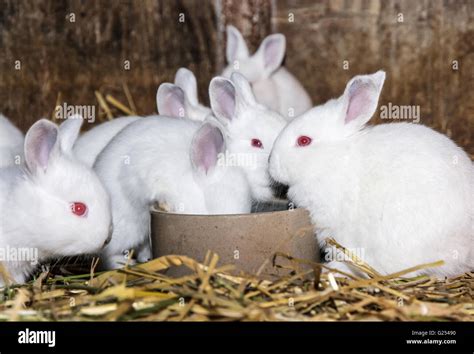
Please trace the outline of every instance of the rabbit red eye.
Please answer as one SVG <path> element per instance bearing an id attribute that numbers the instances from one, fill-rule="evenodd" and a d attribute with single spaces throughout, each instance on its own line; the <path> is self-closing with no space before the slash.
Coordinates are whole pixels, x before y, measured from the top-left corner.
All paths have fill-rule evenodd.
<path id="1" fill-rule="evenodd" d="M 251 141 L 251 145 L 254 147 L 259 148 L 263 148 L 263 144 L 262 143 L 259 139 L 252 139 Z"/>
<path id="2" fill-rule="evenodd" d="M 80 202 L 75 202 L 71 203 L 71 209 L 72 213 L 78 216 L 85 216 L 87 212 L 87 207 L 84 203 Z"/>
<path id="3" fill-rule="evenodd" d="M 306 136 L 300 136 L 297 140 L 297 145 L 300 146 L 307 146 L 307 145 L 311 144 L 312 140 L 310 137 Z"/>

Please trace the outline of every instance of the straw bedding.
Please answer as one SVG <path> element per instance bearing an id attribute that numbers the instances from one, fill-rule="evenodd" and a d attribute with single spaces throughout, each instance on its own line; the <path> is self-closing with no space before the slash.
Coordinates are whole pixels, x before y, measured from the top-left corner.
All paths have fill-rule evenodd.
<path id="1" fill-rule="evenodd" d="M 134 267 L 126 266 L 122 270 L 94 273 L 96 262 L 92 260 L 89 274 L 65 276 L 45 271 L 28 284 L 6 288 L 0 295 L 0 320 L 38 320 L 107 321 L 111 320 L 130 321 L 343 321 L 351 320 L 396 321 L 474 321 L 473 291 L 474 287 L 474 273 L 468 273 L 455 278 L 442 280 L 427 276 L 409 278 L 403 276 L 415 269 L 439 266 L 442 262 L 417 267 L 387 276 L 381 276 L 367 264 L 360 263 L 354 258 L 349 258 L 368 278 L 349 278 L 327 269 L 318 264 L 279 254 L 275 256 L 274 266 L 279 268 L 282 259 L 291 260 L 289 274 L 271 281 L 262 279 L 250 274 L 234 275 L 232 266 L 219 264 L 219 255 L 208 252 L 206 259 L 201 262 L 182 256 L 165 256 Z M 183 265 L 191 271 L 189 275 L 178 278 L 172 278 L 162 274 L 165 269 Z M 311 264 L 313 269 L 301 270 L 301 263 Z M 332 241 L 341 251 L 346 249 Z"/>

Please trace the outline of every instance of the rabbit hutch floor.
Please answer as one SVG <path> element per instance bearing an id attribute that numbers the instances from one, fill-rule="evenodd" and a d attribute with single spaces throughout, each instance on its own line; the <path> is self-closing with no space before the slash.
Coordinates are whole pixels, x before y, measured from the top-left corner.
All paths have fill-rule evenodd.
<path id="1" fill-rule="evenodd" d="M 368 265 L 360 262 L 349 253 L 350 260 L 369 278 L 346 278 L 335 272 L 319 271 L 323 266 L 313 263 L 313 270 L 299 271 L 298 265 L 312 263 L 282 255 L 275 257 L 275 267 L 281 266 L 279 259 L 287 258 L 291 267 L 289 275 L 272 281 L 262 280 L 253 275 L 237 276 L 231 274 L 231 266 L 218 266 L 219 256 L 208 252 L 205 260 L 201 262 L 182 256 L 165 256 L 143 264 L 118 270 L 99 273 L 94 272 L 96 261 L 89 259 L 90 272 L 80 275 L 70 273 L 76 265 L 68 263 L 54 265 L 50 271 L 41 273 L 32 281 L 24 285 L 15 285 L 0 291 L 0 320 L 57 321 L 205 321 L 213 320 L 226 321 L 349 321 L 353 320 L 388 321 L 474 321 L 473 291 L 474 287 L 474 272 L 451 279 L 440 280 L 427 276 L 408 278 L 403 276 L 416 269 L 438 266 L 439 262 L 408 269 L 389 276 L 382 276 Z M 162 270 L 176 266 L 184 266 L 192 270 L 191 274 L 178 278 L 171 278 L 163 275 Z M 333 241 L 335 246 L 346 252 L 344 248 Z"/>

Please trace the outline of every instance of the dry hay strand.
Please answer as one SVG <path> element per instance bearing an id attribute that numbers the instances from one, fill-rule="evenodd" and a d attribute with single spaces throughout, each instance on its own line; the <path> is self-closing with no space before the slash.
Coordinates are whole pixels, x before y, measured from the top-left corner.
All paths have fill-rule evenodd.
<path id="1" fill-rule="evenodd" d="M 414 270 L 437 266 L 439 262 L 412 268 L 383 277 L 368 265 L 358 260 L 352 263 L 366 276 L 362 277 L 345 277 L 327 268 L 321 275 L 317 270 L 326 266 L 320 264 L 294 258 L 280 254 L 276 254 L 275 267 L 279 267 L 278 262 L 280 256 L 290 260 L 293 268 L 288 275 L 272 280 L 261 279 L 255 275 L 235 275 L 233 267 L 228 265 L 220 266 L 218 254 L 209 253 L 204 262 L 199 262 L 188 257 L 173 255 L 158 258 L 146 263 L 117 270 L 94 274 L 93 266 L 90 274 L 66 276 L 57 276 L 44 272 L 29 284 L 12 286 L 2 290 L 0 301 L 0 320 L 8 320 L 129 321 L 344 321 L 350 320 L 395 321 L 474 321 L 474 307 L 473 300 L 474 276 L 473 272 L 449 279 L 439 279 L 429 276 L 403 277 Z M 176 266 L 184 266 L 189 270 L 189 274 L 174 279 L 162 272 Z M 314 269 L 302 272 L 297 270 L 300 263 L 312 264 Z M 329 242 L 343 252 L 349 252 L 334 241 Z"/>
<path id="2" fill-rule="evenodd" d="M 122 88 L 124 96 L 127 100 L 128 106 L 115 97 L 111 94 L 104 95 L 101 91 L 95 91 L 95 94 L 99 108 L 99 117 L 98 121 L 103 123 L 105 115 L 106 120 L 112 120 L 117 117 L 124 116 L 137 116 L 137 111 L 135 102 L 131 94 L 127 84 L 124 81 L 122 84 Z"/>

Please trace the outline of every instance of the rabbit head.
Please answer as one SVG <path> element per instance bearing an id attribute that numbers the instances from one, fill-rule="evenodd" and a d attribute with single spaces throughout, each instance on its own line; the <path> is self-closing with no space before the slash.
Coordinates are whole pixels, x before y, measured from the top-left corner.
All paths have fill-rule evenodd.
<path id="1" fill-rule="evenodd" d="M 177 72 L 175 78 L 175 84 L 165 83 L 161 84 L 157 92 L 157 107 L 159 114 L 172 117 L 184 117 L 198 121 L 203 121 L 206 117 L 212 113 L 209 108 L 199 103 L 196 78 L 192 72 L 185 68 L 180 68 Z"/>
<path id="2" fill-rule="evenodd" d="M 375 112 L 386 74 L 382 70 L 374 74 L 357 76 L 350 80 L 342 96 L 315 107 L 306 113 L 298 117 L 288 124 L 277 139 L 270 157 L 270 173 L 275 180 L 291 186 L 304 181 L 312 181 L 323 178 L 325 174 L 331 175 L 331 169 L 337 165 L 344 163 L 344 152 L 348 152 L 351 147 L 351 137 L 364 133 L 363 128 Z"/>
<path id="3" fill-rule="evenodd" d="M 30 244 L 39 250 L 41 257 L 62 256 L 67 256 L 85 253 L 93 253 L 99 251 L 110 238 L 111 232 L 111 214 L 108 195 L 95 173 L 76 159 L 72 153 L 72 147 L 78 135 L 83 121 L 81 117 L 71 117 L 59 127 L 55 124 L 45 119 L 38 120 L 28 131 L 25 138 L 24 150 L 25 158 L 25 182 L 23 187 L 16 190 L 14 199 L 17 203 L 15 211 L 19 220 L 24 220 L 23 227 L 28 228 L 25 237 L 29 234 L 32 238 Z"/>
<path id="4" fill-rule="evenodd" d="M 285 55 L 286 45 L 286 40 L 284 34 L 271 34 L 264 39 L 256 52 L 251 56 L 243 37 L 239 30 L 230 24 L 227 28 L 227 38 L 226 57 L 229 64 L 223 71 L 222 76 L 229 78 L 233 72 L 240 72 L 249 82 L 254 83 L 268 78 L 277 70 L 281 67 Z"/>
<path id="5" fill-rule="evenodd" d="M 211 106 L 215 117 L 222 126 L 228 142 L 226 154 L 243 169 L 251 188 L 253 199 L 260 201 L 270 200 L 273 195 L 268 170 L 268 158 L 274 142 L 286 123 L 283 117 L 277 113 L 256 102 L 255 98 L 249 83 L 240 73 L 233 73 L 230 80 L 220 77 L 216 77 L 211 81 L 209 90 Z"/>

